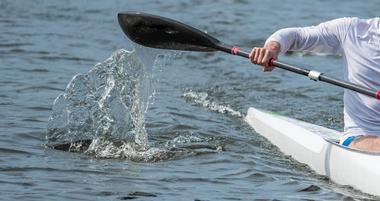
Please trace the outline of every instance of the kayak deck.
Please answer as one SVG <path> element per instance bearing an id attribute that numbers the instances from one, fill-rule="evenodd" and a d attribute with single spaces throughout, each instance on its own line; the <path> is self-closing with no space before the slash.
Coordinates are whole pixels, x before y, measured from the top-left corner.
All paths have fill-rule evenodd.
<path id="1" fill-rule="evenodd" d="M 296 160 L 307 165 L 319 174 L 327 176 L 333 181 L 342 185 L 349 185 L 366 193 L 380 196 L 380 189 L 378 185 L 380 182 L 380 154 L 364 152 L 347 148 L 342 146 L 337 143 L 341 134 L 337 131 L 309 123 L 270 113 L 261 111 L 251 107 L 248 111 L 247 115 L 245 119 L 248 124 L 255 129 L 256 132 L 268 139 L 271 143 L 275 145 L 284 153 L 291 156 Z"/>

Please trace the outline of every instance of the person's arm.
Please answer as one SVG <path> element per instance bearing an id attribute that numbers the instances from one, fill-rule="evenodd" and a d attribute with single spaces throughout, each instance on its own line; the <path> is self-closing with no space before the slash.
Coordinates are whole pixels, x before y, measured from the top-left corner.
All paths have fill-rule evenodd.
<path id="1" fill-rule="evenodd" d="M 257 64 L 264 66 L 264 71 L 270 71 L 274 68 L 269 66 L 269 62 L 271 58 L 277 59 L 279 53 L 284 53 L 290 50 L 295 51 L 304 51 L 317 53 L 334 54 L 339 54 L 342 50 L 341 46 L 342 42 L 346 36 L 347 31 L 351 25 L 353 18 L 342 18 L 322 23 L 317 26 L 313 26 L 300 28 L 287 28 L 279 30 L 270 36 L 263 47 L 259 48 L 253 48 L 250 55 L 251 62 Z"/>

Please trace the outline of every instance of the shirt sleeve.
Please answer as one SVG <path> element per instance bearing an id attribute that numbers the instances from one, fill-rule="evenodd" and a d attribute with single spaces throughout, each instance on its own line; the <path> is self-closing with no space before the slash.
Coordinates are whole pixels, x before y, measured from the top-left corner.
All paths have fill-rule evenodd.
<path id="1" fill-rule="evenodd" d="M 342 43 L 345 38 L 354 18 L 340 18 L 334 20 L 328 21 L 320 24 L 316 26 L 293 28 L 288 28 L 282 29 L 278 31 L 273 34 L 266 40 L 265 45 L 269 42 L 274 41 L 279 42 L 281 47 L 281 53 L 283 54 L 290 50 L 293 51 L 304 51 L 316 53 L 335 54 L 342 54 Z"/>

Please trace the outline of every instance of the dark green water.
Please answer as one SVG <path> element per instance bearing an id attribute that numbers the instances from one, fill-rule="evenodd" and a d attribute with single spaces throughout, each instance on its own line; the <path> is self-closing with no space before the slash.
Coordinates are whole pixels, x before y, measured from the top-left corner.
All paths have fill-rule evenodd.
<path id="1" fill-rule="evenodd" d="M 74 75 L 88 72 L 97 62 L 102 62 L 118 49 L 133 50 L 133 44 L 122 34 L 116 19 L 117 12 L 127 10 L 139 10 L 177 19 L 207 32 L 227 43 L 238 45 L 247 50 L 254 46 L 260 46 L 271 33 L 282 27 L 313 25 L 326 20 L 346 16 L 356 16 L 364 18 L 379 16 L 380 3 L 376 1 L 308 1 L 294 0 L 252 1 L 239 0 L 207 1 L 194 0 L 190 1 L 159 0 L 155 1 L 77 1 L 73 0 L 53 1 L 42 1 L 1 0 L 0 8 L 0 199 L 7 200 L 170 200 L 337 200 L 377 199 L 347 187 L 336 185 L 286 156 L 252 130 L 238 115 L 222 114 L 209 105 L 216 104 L 216 109 L 226 108 L 245 114 L 248 107 L 253 106 L 328 127 L 341 130 L 343 125 L 342 108 L 342 90 L 326 84 L 313 82 L 303 77 L 280 70 L 269 73 L 262 73 L 260 68 L 243 59 L 220 53 L 165 53 L 164 62 L 152 68 L 152 85 L 154 96 L 145 115 L 145 126 L 151 148 L 165 150 L 181 145 L 173 152 L 164 152 L 159 161 L 143 160 L 145 155 L 135 160 L 98 158 L 90 154 L 71 153 L 44 148 L 48 119 L 51 114 L 54 99 L 63 92 Z M 336 77 L 342 77 L 342 65 L 340 57 L 292 54 L 281 57 L 282 61 L 312 68 Z M 153 50 L 143 50 L 148 53 L 142 59 L 148 60 Z M 193 92 L 199 99 L 188 98 L 188 92 Z"/>

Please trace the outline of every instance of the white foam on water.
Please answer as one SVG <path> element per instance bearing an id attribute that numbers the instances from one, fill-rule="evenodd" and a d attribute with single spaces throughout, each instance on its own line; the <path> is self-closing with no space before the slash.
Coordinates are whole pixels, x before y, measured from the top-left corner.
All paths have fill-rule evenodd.
<path id="1" fill-rule="evenodd" d="M 237 117 L 242 117 L 244 116 L 240 112 L 233 109 L 228 105 L 227 106 L 219 104 L 219 103 L 209 100 L 209 96 L 208 93 L 204 92 L 196 92 L 191 90 L 184 93 L 183 96 L 184 97 L 189 100 L 192 101 L 197 104 L 212 111 Z"/>
<path id="2" fill-rule="evenodd" d="M 111 141 L 99 139 L 94 139 L 88 148 L 85 153 L 95 156 L 96 158 L 119 159 L 126 159 L 134 161 L 142 161 L 147 162 L 165 160 L 168 156 L 167 151 L 163 149 L 151 147 L 147 148 L 139 146 L 135 143 L 131 143 L 123 141 L 120 141 L 116 143 Z"/>
<path id="3" fill-rule="evenodd" d="M 166 147 L 173 147 L 173 148 L 187 144 L 193 143 L 196 142 L 203 142 L 206 140 L 197 136 L 191 135 L 180 135 L 175 138 L 171 140 L 166 142 Z"/>

